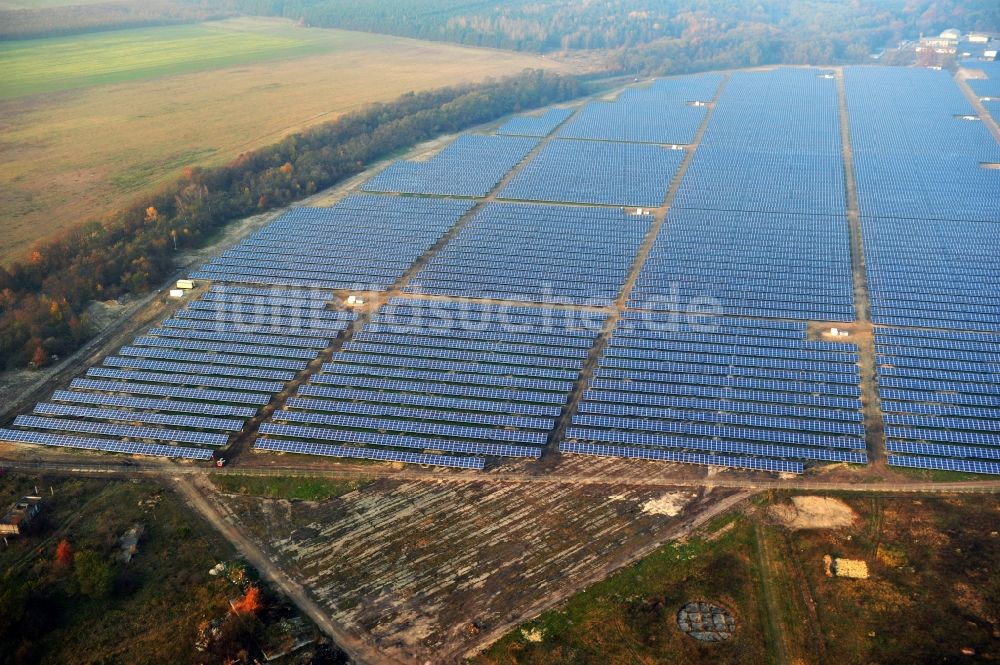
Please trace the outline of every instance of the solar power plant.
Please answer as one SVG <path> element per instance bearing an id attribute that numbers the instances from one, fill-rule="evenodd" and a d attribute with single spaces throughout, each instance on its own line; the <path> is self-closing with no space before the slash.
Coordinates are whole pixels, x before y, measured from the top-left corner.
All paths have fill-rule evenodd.
<path id="1" fill-rule="evenodd" d="M 1000 147 L 953 80 L 950 72 L 913 68 L 858 67 L 845 69 L 849 120 L 860 209 L 862 217 L 962 221 L 1000 221 L 1000 170 L 982 168 L 981 163 L 1000 163 Z"/>
<path id="2" fill-rule="evenodd" d="M 603 314 L 549 310 L 541 308 L 489 306 L 455 302 L 432 302 L 394 298 L 304 386 L 262 426 L 256 448 L 337 457 L 365 458 L 465 468 L 482 468 L 486 457 L 538 458 L 604 320 Z"/>
<path id="3" fill-rule="evenodd" d="M 559 139 L 547 144 L 511 181 L 499 194 L 499 198 L 532 201 L 656 207 L 662 205 L 672 179 L 686 153 L 682 150 L 672 150 L 656 145 L 633 143 L 618 143 Z"/>
<path id="4" fill-rule="evenodd" d="M 707 110 L 706 103 L 713 99 L 723 77 L 716 73 L 672 79 L 657 80 L 647 87 L 627 89 L 612 102 L 598 101 L 588 103 L 558 134 L 562 138 L 665 144 L 691 144 Z"/>
<path id="5" fill-rule="evenodd" d="M 386 196 L 352 195 L 330 208 L 301 208 L 292 210 L 210 262 L 192 276 L 196 279 L 208 279 L 217 283 L 355 290 L 387 290 L 424 253 L 472 207 L 469 201 Z"/>
<path id="6" fill-rule="evenodd" d="M 454 141 L 437 155 L 427 161 L 397 161 L 361 186 L 364 191 L 426 194 L 449 196 L 484 197 L 538 144 L 537 138 L 494 135 L 463 135 Z"/>
<path id="7" fill-rule="evenodd" d="M 491 203 L 482 208 L 448 245 L 436 254 L 405 288 L 405 292 L 550 303 L 608 305 L 615 301 L 653 220 L 652 215 L 630 215 L 619 209 L 498 203 Z"/>
<path id="8" fill-rule="evenodd" d="M 558 108 L 549 108 L 540 114 L 520 115 L 511 119 L 497 130 L 497 134 L 523 136 L 544 137 L 548 135 L 573 114 L 574 109 Z"/>
<path id="9" fill-rule="evenodd" d="M 665 311 L 684 311 L 696 300 L 720 308 L 720 313 L 745 316 L 840 321 L 854 320 L 853 283 L 851 269 L 850 232 L 846 217 L 796 214 L 679 209 L 673 207 L 643 267 L 629 304 L 633 307 Z"/>
<path id="10" fill-rule="evenodd" d="M 983 72 L 987 78 L 982 79 L 967 79 L 966 82 L 978 97 L 1000 98 L 1000 62 L 995 61 L 991 62 L 971 61 L 963 63 L 963 67 L 974 70 L 979 70 Z"/>
<path id="11" fill-rule="evenodd" d="M 845 214 L 846 201 L 836 85 L 823 69 L 778 69 L 766 72 L 735 72 L 726 84 L 716 104 L 706 130 L 673 202 L 673 207 L 702 209 L 837 215 Z"/>
<path id="12" fill-rule="evenodd" d="M 1000 474 L 1000 333 L 992 334 L 906 328 L 878 328 L 876 334 L 877 371 L 882 409 L 885 415 L 886 446 L 890 465 L 917 468 Z"/>
<path id="13" fill-rule="evenodd" d="M 995 98 L 991 98 L 990 101 L 983 102 L 984 106 L 994 120 L 1000 123 L 1000 97 Z"/>
<path id="14" fill-rule="evenodd" d="M 849 344 L 806 341 L 806 323 L 714 317 L 705 319 L 698 325 L 677 326 L 672 316 L 627 310 L 616 328 L 560 447 L 562 452 L 597 456 L 639 458 L 744 469 L 800 473 L 807 465 L 822 462 L 867 463 L 861 409 L 857 350 Z"/>
<path id="15" fill-rule="evenodd" d="M 980 222 L 933 220 L 866 219 L 862 223 L 866 247 L 867 275 L 872 305 L 872 319 L 876 324 L 947 328 L 988 331 L 1000 329 L 1000 236 L 996 224 Z"/>
<path id="16" fill-rule="evenodd" d="M 90 368 L 85 377 L 72 380 L 69 390 L 56 391 L 50 401 L 37 404 L 32 415 L 18 416 L 13 425 L 16 436 L 7 439 L 34 444 L 156 456 L 209 459 L 213 451 L 199 449 L 225 446 L 233 434 L 242 430 L 245 423 L 326 347 L 357 317 L 353 312 L 334 312 L 324 308 L 334 298 L 331 291 L 283 290 L 217 286 L 179 312 L 106 359 L 103 366 Z M 249 312 L 256 322 L 233 320 L 221 315 L 234 312 L 241 315 Z M 182 315 L 195 311 L 210 316 L 192 321 Z M 303 320 L 310 322 L 307 329 L 295 327 Z"/>

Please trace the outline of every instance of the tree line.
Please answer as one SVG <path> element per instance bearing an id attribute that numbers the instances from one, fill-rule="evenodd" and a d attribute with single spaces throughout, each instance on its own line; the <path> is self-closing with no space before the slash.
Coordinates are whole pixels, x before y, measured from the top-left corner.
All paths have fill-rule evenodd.
<path id="1" fill-rule="evenodd" d="M 89 221 L 34 249 L 26 259 L 0 270 L 0 365 L 8 369 L 42 364 L 76 350 L 93 332 L 85 311 L 90 302 L 143 293 L 161 284 L 175 269 L 176 246 L 179 250 L 199 247 L 217 230 L 232 220 L 288 204 L 362 171 L 369 163 L 439 134 L 454 132 L 524 109 L 543 106 L 581 96 L 581 82 L 576 78 L 528 69 L 518 76 L 482 83 L 407 94 L 390 103 L 377 104 L 288 137 L 277 144 L 241 155 L 229 165 L 210 168 L 188 167 L 176 182 L 103 220 Z"/>
<path id="2" fill-rule="evenodd" d="M 90 4 L 14 9 L 0 9 L 0 40 L 9 40 L 48 37 L 121 29 L 191 23 L 225 18 L 233 15 L 233 11 L 221 9 L 218 4 L 210 0 L 126 0 Z"/>
<path id="3" fill-rule="evenodd" d="M 624 58 L 632 58 L 637 50 L 657 70 L 656 53 L 673 52 L 679 45 L 697 51 L 715 43 L 715 51 L 734 59 L 740 47 L 748 49 L 747 59 L 773 63 L 791 55 L 795 62 L 826 64 L 867 53 L 899 40 L 954 27 L 969 30 L 1000 31 L 1000 4 L 993 0 L 743 0 L 604 0 L 598 3 L 575 0 L 507 0 L 503 2 L 455 0 L 219 0 L 221 8 L 252 14 L 284 16 L 317 26 L 341 28 L 490 47 L 537 52 L 580 50 L 621 51 Z M 689 60 L 700 64 L 706 61 L 693 56 Z"/>

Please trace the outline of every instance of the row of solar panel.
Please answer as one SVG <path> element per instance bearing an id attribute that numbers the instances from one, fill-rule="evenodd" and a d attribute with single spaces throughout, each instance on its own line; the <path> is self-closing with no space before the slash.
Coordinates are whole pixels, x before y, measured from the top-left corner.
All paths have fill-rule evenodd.
<path id="1" fill-rule="evenodd" d="M 574 109 L 551 107 L 540 113 L 519 115 L 512 118 L 497 130 L 497 134 L 523 136 L 543 137 L 547 136 L 574 113 Z"/>
<path id="2" fill-rule="evenodd" d="M 455 337 L 447 334 L 456 317 L 474 321 L 516 317 L 540 325 L 560 314 L 529 307 L 511 307 L 444 302 L 433 312 L 444 318 L 431 318 L 421 302 L 396 297 L 330 361 L 259 429 L 265 443 L 294 452 L 350 457 L 401 453 L 400 448 L 419 449 L 421 453 L 450 466 L 464 455 L 537 458 L 565 404 L 597 332 L 578 329 L 571 335 L 540 327 L 529 337 L 464 326 Z M 390 318 L 410 334 L 386 333 L 380 319 Z"/>
<path id="3" fill-rule="evenodd" d="M 668 150 L 655 145 L 557 139 L 544 146 L 540 153 L 523 167 L 497 196 L 502 199 L 547 202 L 582 203 L 599 205 L 656 207 L 662 205 L 672 180 L 685 155 L 684 150 Z"/>
<path id="4" fill-rule="evenodd" d="M 1000 458 L 1000 391 L 997 387 L 1000 371 L 1000 355 L 990 353 L 999 336 L 940 330 L 892 329 L 876 329 L 877 375 L 885 422 L 886 445 L 891 465 L 918 468 L 1000 474 L 1000 465 L 981 461 Z"/>
<path id="5" fill-rule="evenodd" d="M 119 355 L 106 358 L 103 367 L 91 367 L 84 378 L 73 379 L 70 390 L 56 391 L 51 401 L 37 404 L 32 415 L 21 415 L 13 422 L 21 442 L 160 456 L 206 459 L 212 456 L 211 450 L 199 451 L 166 443 L 181 443 L 209 447 L 225 446 L 236 431 L 293 378 L 356 317 L 354 313 L 326 311 L 326 304 L 334 295 L 330 292 L 285 291 L 239 287 L 214 287 L 199 299 L 121 349 Z M 274 319 L 262 324 L 228 322 L 228 315 L 254 313 L 268 311 Z M 306 312 L 311 328 L 296 328 L 288 312 Z M 187 319 L 190 314 L 224 320 Z M 72 436 L 55 435 L 47 432 L 69 432 Z"/>
<path id="6" fill-rule="evenodd" d="M 361 189 L 370 192 L 391 192 L 479 197 L 485 196 L 499 183 L 506 173 L 516 166 L 538 143 L 537 138 L 506 136 L 462 135 L 430 160 L 420 162 L 397 161 L 364 184 Z"/>
<path id="7" fill-rule="evenodd" d="M 410 197 L 356 195 L 347 197 L 331 208 L 297 209 L 290 211 L 242 242 L 224 256 L 206 264 L 193 277 L 236 284 L 363 290 L 384 290 L 400 278 L 406 270 L 472 207 L 472 202 L 450 199 L 425 199 Z M 260 289 L 227 286 L 227 289 L 240 288 L 251 289 L 251 295 Z M 334 243 L 329 242 L 330 238 L 341 239 Z"/>
<path id="8" fill-rule="evenodd" d="M 623 142 L 639 142 L 661 144 L 692 144 L 705 115 L 707 103 L 713 99 L 723 77 L 718 74 L 704 74 L 673 79 L 662 79 L 647 86 L 629 88 L 612 101 L 593 101 L 584 106 L 576 116 L 560 130 L 559 136 L 565 138 Z"/>
<path id="9" fill-rule="evenodd" d="M 720 318 L 720 325 L 698 332 L 636 328 L 637 313 L 627 312 L 620 331 L 615 330 L 561 446 L 562 451 L 603 456 L 637 457 L 746 468 L 800 472 L 804 466 L 798 460 L 867 464 L 856 351 L 844 344 L 808 342 L 805 323 L 739 321 Z M 728 374 L 731 368 L 755 364 L 804 370 L 797 381 L 790 375 L 773 375 L 769 379 Z M 750 330 L 754 335 L 733 340 L 733 331 Z M 632 366 L 622 369 L 622 358 L 646 358 L 627 361 Z M 719 373 L 704 372 L 706 365 L 719 367 Z M 737 464 L 725 457 L 740 454 Z M 658 314 L 647 325 L 665 319 Z"/>
<path id="10" fill-rule="evenodd" d="M 953 80 L 949 72 L 917 68 L 853 67 L 845 70 L 848 112 L 861 214 L 867 217 L 932 220 L 1000 221 L 1000 209 L 995 205 L 1000 193 L 1000 171 L 980 168 L 981 163 L 1000 162 L 1000 148 Z M 899 256 L 899 262 L 920 270 L 920 256 Z M 919 90 L 921 94 L 886 94 L 886 90 Z M 962 234 L 957 232 L 950 235 L 962 247 Z M 866 245 L 878 249 L 877 240 L 866 238 Z M 906 233 L 907 238 L 921 238 L 921 232 Z"/>

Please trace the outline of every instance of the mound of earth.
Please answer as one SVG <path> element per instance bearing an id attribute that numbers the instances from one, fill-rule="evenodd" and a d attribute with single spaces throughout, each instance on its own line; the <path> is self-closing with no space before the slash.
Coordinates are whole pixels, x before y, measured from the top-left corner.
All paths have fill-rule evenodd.
<path id="1" fill-rule="evenodd" d="M 827 529 L 848 527 L 853 524 L 857 517 L 856 513 L 845 502 L 834 498 L 810 496 L 797 496 L 792 498 L 791 504 L 772 505 L 769 509 L 770 516 L 785 527 L 795 530 L 806 529 Z"/>

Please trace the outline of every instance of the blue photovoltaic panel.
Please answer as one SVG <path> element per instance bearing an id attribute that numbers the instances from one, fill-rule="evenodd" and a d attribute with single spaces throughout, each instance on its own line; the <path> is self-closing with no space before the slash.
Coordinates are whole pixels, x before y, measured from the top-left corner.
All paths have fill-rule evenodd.
<path id="1" fill-rule="evenodd" d="M 153 384 L 83 379 L 73 379 L 70 387 L 75 389 L 139 394 L 227 403 L 264 405 L 270 401 L 271 396 L 266 394 L 185 388 Z"/>
<path id="2" fill-rule="evenodd" d="M 983 463 L 984 459 L 1000 459 L 1000 388 L 1000 363 L 993 362 L 1000 337 L 994 333 L 973 333 L 950 330 L 919 330 L 903 328 L 876 328 L 876 347 L 878 354 L 877 376 L 885 423 L 886 445 L 892 465 L 918 468 L 961 471 L 972 473 L 996 473 L 996 463 Z M 929 305 L 928 316 L 935 316 L 936 309 Z"/>
<path id="3" fill-rule="evenodd" d="M 546 145 L 539 154 L 523 168 L 499 194 L 500 198 L 517 200 L 655 207 L 662 205 L 672 180 L 685 155 L 684 150 L 671 150 L 655 145 L 632 143 L 616 143 L 558 139 Z"/>
<path id="4" fill-rule="evenodd" d="M 736 457 L 725 455 L 712 455 L 665 450 L 589 444 L 585 443 L 562 442 L 560 446 L 560 452 L 605 457 L 616 457 L 663 461 L 765 471 L 795 473 L 802 473 L 803 467 L 802 463 L 764 458 Z"/>
<path id="5" fill-rule="evenodd" d="M 364 184 L 362 190 L 372 192 L 394 192 L 476 197 L 486 196 L 494 186 L 538 144 L 538 138 L 503 136 L 462 135 L 437 155 L 426 161 L 397 161 Z"/>
<path id="6" fill-rule="evenodd" d="M 932 457 L 889 455 L 888 462 L 890 466 L 905 467 L 923 469 L 952 471 L 970 473 L 1000 475 L 1000 463 L 975 460 L 956 459 Z"/>
<path id="7" fill-rule="evenodd" d="M 213 447 L 221 446 L 280 391 L 343 330 L 358 317 L 355 313 L 326 310 L 334 295 L 331 291 L 284 290 L 234 286 L 212 288 L 202 299 L 189 302 L 187 307 L 119 350 L 120 355 L 106 357 L 102 366 L 88 368 L 85 378 L 73 379 L 70 390 L 55 391 L 51 401 L 37 404 L 32 415 L 18 416 L 15 422 L 23 442 L 139 454 L 209 459 L 210 453 L 190 453 L 190 449 L 111 440 L 121 438 L 188 443 Z M 98 436 L 52 438 L 51 430 Z"/>
<path id="8" fill-rule="evenodd" d="M 213 454 L 211 450 L 165 445 L 158 445 L 84 437 L 56 435 L 41 432 L 0 429 L 0 440 L 6 441 L 91 450 L 138 455 L 207 460 L 212 458 Z"/>
<path id="9" fill-rule="evenodd" d="M 281 359 L 277 358 L 239 355 L 216 352 L 204 352 L 178 351 L 164 348 L 123 346 L 119 350 L 119 355 L 143 358 L 172 360 L 188 362 L 224 364 L 254 367 L 260 367 L 298 371 L 305 368 L 308 363 L 304 360 Z"/>
<path id="10" fill-rule="evenodd" d="M 1000 448 L 994 447 L 961 446 L 923 443 L 890 439 L 886 443 L 887 450 L 891 452 L 938 456 L 965 459 L 1000 459 Z"/>
<path id="11" fill-rule="evenodd" d="M 329 397 L 335 389 L 326 386 L 340 386 L 422 394 L 458 396 L 463 397 L 559 405 L 565 403 L 566 395 L 558 393 L 516 389 L 494 388 L 485 386 L 438 383 L 422 381 L 403 381 L 350 375 L 336 376 L 323 375 L 325 385 L 304 385 L 299 390 L 299 394 L 321 397 Z"/>
<path id="12" fill-rule="evenodd" d="M 461 422 L 477 425 L 546 430 L 552 429 L 555 423 L 553 419 L 497 414 L 486 414 L 402 407 L 380 403 L 359 403 L 346 401 L 340 403 L 328 402 L 326 410 L 334 413 L 429 421 Z M 273 419 L 302 420 L 313 423 L 312 418 L 325 418 L 320 414 L 306 414 L 296 411 L 281 412 L 276 411 Z"/>
<path id="13" fill-rule="evenodd" d="M 136 422 L 232 432 L 239 431 L 243 426 L 243 421 L 210 417 L 166 414 L 116 409 L 94 408 L 81 407 L 69 405 L 48 403 L 38 403 L 34 409 L 34 413 L 39 415 L 64 416 L 126 422 Z"/>
<path id="14" fill-rule="evenodd" d="M 672 79 L 660 79 L 646 86 L 628 88 L 613 101 L 594 101 L 587 104 L 559 133 L 559 137 L 624 142 L 639 142 L 663 144 L 687 144 L 692 143 L 707 111 L 707 103 L 713 99 L 722 79 L 720 74 L 703 74 Z"/>
<path id="15" fill-rule="evenodd" d="M 272 418 L 276 420 L 297 421 L 353 429 L 380 430 L 466 439 L 490 441 L 495 440 L 512 442 L 531 445 L 545 445 L 546 435 L 532 431 L 516 431 L 481 427 L 461 426 L 432 422 L 398 420 L 380 417 L 366 417 L 349 415 L 308 413 L 293 411 L 277 411 Z M 319 433 L 324 431 L 318 428 L 308 428 L 319 439 Z"/>
<path id="16" fill-rule="evenodd" d="M 630 307 L 681 312 L 688 310 L 694 300 L 713 304 L 718 313 L 735 315 L 756 314 L 776 317 L 814 320 L 847 321 L 854 319 L 853 285 L 849 227 L 845 216 L 832 217 L 803 214 L 722 211 L 673 208 L 644 265 L 630 300 Z"/>
<path id="17" fill-rule="evenodd" d="M 133 346 L 145 346 L 157 348 L 213 352 L 243 355 L 285 358 L 294 358 L 310 360 L 316 357 L 316 350 L 284 347 L 186 340 L 140 336 L 133 341 Z"/>
<path id="18" fill-rule="evenodd" d="M 131 438 L 182 442 L 210 446 L 224 446 L 228 441 L 228 435 L 161 428 L 121 425 L 83 421 L 21 415 L 15 419 L 14 425 L 18 427 L 88 433 Z"/>
<path id="19" fill-rule="evenodd" d="M 129 370 L 121 370 L 97 367 L 87 370 L 87 376 L 91 377 L 117 379 L 128 381 L 137 381 L 162 384 L 215 387 L 252 392 L 273 393 L 282 392 L 285 383 L 277 382 L 257 381 L 189 374 L 175 374 Z"/>
<path id="20" fill-rule="evenodd" d="M 413 279 L 404 290 L 409 293 L 485 297 L 504 300 L 574 304 L 610 305 L 616 298 L 653 219 L 651 215 L 631 215 L 617 209 L 490 203 L 477 212 L 475 216 Z M 598 248 L 603 252 L 599 260 L 590 252 Z"/>
<path id="21" fill-rule="evenodd" d="M 347 344 L 305 385 L 261 426 L 261 434 L 295 439 L 302 443 L 327 441 L 390 448 L 414 448 L 451 454 L 508 457 L 538 457 L 572 391 L 578 370 L 599 332 L 600 325 L 582 326 L 606 315 L 589 313 L 577 316 L 567 329 L 562 311 L 533 307 L 484 305 L 443 301 L 433 317 L 426 317 L 419 301 L 396 297 L 376 314 L 375 319 Z M 459 318 L 470 325 L 459 324 L 457 336 L 441 335 L 450 328 L 423 322 L 457 323 Z M 517 332 L 506 330 L 505 317 L 519 317 Z M 380 321 L 408 321 L 403 329 L 388 327 Z"/>
<path id="22" fill-rule="evenodd" d="M 879 67 L 853 67 L 845 69 L 846 96 L 860 208 L 863 217 L 880 218 L 885 223 L 892 219 L 1000 221 L 1000 171 L 981 168 L 980 163 L 1000 162 L 1000 148 L 983 122 L 961 119 L 976 114 L 949 71 L 936 71 L 924 68 Z M 913 265 L 920 268 L 921 262 L 914 257 Z M 866 237 L 866 255 L 871 241 Z M 920 238 L 915 232 L 906 237 Z M 917 89 L 921 94 L 906 94 Z"/>
<path id="23" fill-rule="evenodd" d="M 866 452 L 844 449 L 828 449 L 812 447 L 799 447 L 715 439 L 702 439 L 690 437 L 668 436 L 627 436 L 615 437 L 591 428 L 570 427 L 565 435 L 567 439 L 586 441 L 595 441 L 616 444 L 638 444 L 662 448 L 669 448 L 751 455 L 776 458 L 783 458 L 867 464 Z"/>
<path id="24" fill-rule="evenodd" d="M 58 390 L 53 394 L 52 399 L 63 402 L 121 407 L 148 410 L 238 417 L 243 418 L 251 418 L 257 413 L 256 408 L 218 404 L 208 404 L 201 402 L 192 402 L 179 399 L 155 399 L 102 394 L 62 390 Z"/>
<path id="25" fill-rule="evenodd" d="M 179 318 L 171 318 L 163 321 L 161 325 L 166 329 L 175 331 L 190 330 L 208 332 L 282 335 L 295 339 L 314 340 L 326 342 L 332 340 L 339 331 L 322 328 L 303 328 L 283 327 L 267 325 L 256 325 L 249 323 L 234 323 L 226 321 L 216 321 L 211 319 Z M 291 323 L 286 321 L 282 323 Z"/>
<path id="26" fill-rule="evenodd" d="M 818 215 L 845 215 L 846 201 L 836 82 L 827 71 L 803 68 L 733 73 L 723 88 L 701 141 L 687 170 L 673 203 L 673 208 Z"/>
<path id="27" fill-rule="evenodd" d="M 268 344 L 276 346 L 288 346 L 300 349 L 311 349 L 317 351 L 326 348 L 334 337 L 322 338 L 288 337 L 260 334 L 229 332 L 223 332 L 170 328 L 153 328 L 146 334 L 159 337 L 174 337 L 186 339 L 219 342 L 230 342 L 246 344 Z M 344 322 L 343 327 L 347 327 L 348 323 Z"/>
<path id="28" fill-rule="evenodd" d="M 395 404 L 472 412 L 501 413 L 557 418 L 561 411 L 560 407 L 516 402 L 508 402 L 445 397 L 423 394 L 392 393 L 364 390 L 327 388 L 329 398 L 361 402 Z M 335 410 L 336 405 L 340 403 L 328 400 L 305 400 L 293 397 L 288 400 L 288 405 L 309 410 Z"/>
<path id="29" fill-rule="evenodd" d="M 505 457 L 517 457 L 540 458 L 541 448 L 531 446 L 463 441 L 351 430 L 322 429 L 318 434 L 308 428 L 270 423 L 265 423 L 261 433 L 278 436 L 289 436 L 301 438 L 319 438 L 326 441 L 374 446 L 403 448 Z"/>
<path id="30" fill-rule="evenodd" d="M 112 356 L 104 359 L 104 366 L 132 369 L 193 374 L 202 374 L 251 378 L 279 381 L 283 383 L 289 382 L 295 378 L 295 373 L 290 371 L 272 370 L 250 367 L 234 367 L 225 365 L 162 361 Z"/>
<path id="31" fill-rule="evenodd" d="M 554 368 L 464 361 L 443 360 L 419 357 L 418 349 L 414 349 L 412 355 L 381 355 L 366 353 L 343 352 L 337 356 L 338 363 L 325 363 L 322 367 L 323 371 L 331 373 L 366 373 L 367 369 L 380 368 L 396 368 L 385 374 L 381 369 L 376 373 L 380 375 L 393 375 L 401 368 L 412 370 L 432 370 L 438 372 L 453 372 L 469 374 L 487 374 L 526 377 L 566 381 L 576 380 L 577 371 Z"/>
<path id="32" fill-rule="evenodd" d="M 996 275 L 1000 273 L 1000 237 L 991 224 L 973 221 L 898 219 L 862 219 L 866 253 L 868 286 L 871 294 L 873 319 L 878 323 L 973 330 L 995 330 L 1000 328 L 1000 300 L 996 299 Z M 1000 199 L 1000 170 L 995 170 L 998 183 L 991 205 Z"/>
<path id="33" fill-rule="evenodd" d="M 429 454 L 422 454 L 384 449 L 374 449 L 290 441 L 278 441 L 259 437 L 255 444 L 255 449 L 335 457 L 400 462 L 468 469 L 483 469 L 485 464 L 485 459 L 480 457 L 463 457 Z"/>
<path id="34" fill-rule="evenodd" d="M 542 137 L 546 136 L 573 114 L 574 109 L 560 108 L 550 108 L 542 112 L 515 116 L 497 130 L 497 134 L 506 135 Z"/>
<path id="35" fill-rule="evenodd" d="M 855 346 L 807 340 L 807 324 L 712 317 L 712 325 L 690 326 L 670 319 L 668 314 L 651 314 L 626 311 L 608 343 L 565 437 L 562 447 L 573 445 L 573 452 L 603 456 L 617 456 L 731 466 L 760 470 L 801 472 L 801 461 L 867 464 L 860 398 L 858 355 Z M 722 464 L 718 455 L 738 455 L 739 464 Z M 735 372 L 741 365 L 762 374 Z"/>
<path id="36" fill-rule="evenodd" d="M 357 195 L 347 197 L 331 208 L 294 208 L 239 244 L 227 255 L 205 265 L 194 277 L 233 284 L 214 288 L 235 294 L 234 289 L 252 289 L 254 294 L 265 286 L 312 287 L 330 289 L 385 290 L 403 275 L 410 265 L 422 255 L 471 208 L 473 202 L 443 199 Z M 233 312 L 224 320 L 281 326 L 281 318 L 262 309 L 259 313 Z M 299 308 L 300 327 L 316 327 L 315 322 Z M 516 141 L 535 141 L 531 139 L 502 139 Z"/>
<path id="37" fill-rule="evenodd" d="M 261 298 L 268 298 L 274 296 L 289 298 L 309 300 L 316 300 L 322 302 L 331 302 L 334 297 L 334 292 L 321 290 L 264 289 L 251 287 L 229 286 L 216 285 L 211 288 L 209 293 L 214 296 L 256 297 Z"/>

